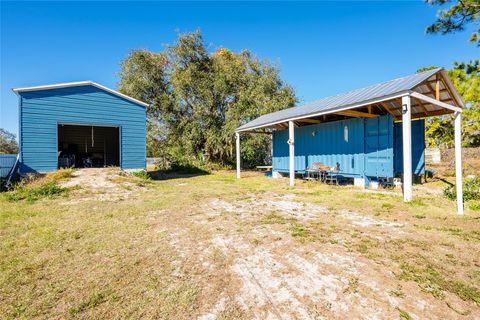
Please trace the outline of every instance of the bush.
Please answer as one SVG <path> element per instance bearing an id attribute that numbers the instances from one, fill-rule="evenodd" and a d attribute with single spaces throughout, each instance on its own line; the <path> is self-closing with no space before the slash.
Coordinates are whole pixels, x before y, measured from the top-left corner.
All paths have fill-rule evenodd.
<path id="1" fill-rule="evenodd" d="M 464 182 L 463 189 L 463 197 L 464 201 L 475 200 L 479 200 L 480 198 L 480 178 L 478 177 L 473 177 L 475 178 L 468 179 Z M 456 189 L 454 185 L 448 187 L 444 190 L 444 194 L 447 198 L 451 200 L 455 200 L 457 195 L 456 193 Z"/>
<path id="2" fill-rule="evenodd" d="M 54 181 L 48 181 L 38 185 L 33 185 L 31 186 L 23 184 L 20 184 L 15 187 L 13 191 L 7 192 L 6 195 L 7 200 L 12 202 L 16 201 L 25 200 L 31 202 L 41 199 L 39 198 L 49 197 L 47 198 L 53 197 L 65 193 L 68 189 L 60 186 Z"/>
<path id="3" fill-rule="evenodd" d="M 144 170 L 139 170 L 141 171 L 136 171 L 132 172 L 132 175 L 141 179 L 145 180 L 149 180 L 150 178 L 150 177 L 146 171 Z"/>

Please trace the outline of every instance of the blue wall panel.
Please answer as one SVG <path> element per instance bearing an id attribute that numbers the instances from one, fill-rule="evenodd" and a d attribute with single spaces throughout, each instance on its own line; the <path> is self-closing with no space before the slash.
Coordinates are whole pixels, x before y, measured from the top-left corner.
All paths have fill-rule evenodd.
<path id="1" fill-rule="evenodd" d="M 350 176 L 362 176 L 364 171 L 364 119 L 349 119 L 340 121 L 312 125 L 295 128 L 295 171 L 302 171 L 315 162 L 321 162 L 329 166 L 335 166 L 338 161 L 343 175 Z M 273 170 L 285 172 L 289 170 L 289 150 L 287 142 L 288 138 L 288 130 L 274 131 L 273 138 L 273 157 L 272 162 Z M 345 130 L 348 130 L 348 137 L 346 140 Z"/>
<path id="2" fill-rule="evenodd" d="M 412 121 L 412 168 L 414 174 L 423 174 L 425 171 L 425 159 L 424 155 L 425 145 L 425 122 L 422 118 L 422 120 L 418 120 Z M 403 144 L 402 127 L 402 123 L 395 123 L 394 129 L 395 131 L 394 164 L 394 169 L 395 173 L 403 173 Z"/>
<path id="3" fill-rule="evenodd" d="M 52 171 L 57 169 L 57 124 L 62 123 L 119 127 L 120 139 L 120 159 L 121 167 L 125 169 L 146 168 L 146 111 L 144 107 L 93 86 L 83 86 L 25 92 L 20 92 L 20 143 L 21 149 L 22 171 Z"/>

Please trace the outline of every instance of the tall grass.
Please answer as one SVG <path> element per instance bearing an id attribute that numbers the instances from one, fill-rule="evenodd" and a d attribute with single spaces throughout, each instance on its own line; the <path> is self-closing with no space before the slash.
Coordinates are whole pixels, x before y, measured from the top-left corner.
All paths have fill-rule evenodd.
<path id="1" fill-rule="evenodd" d="M 70 178 L 75 170 L 73 169 L 61 169 L 43 176 L 41 175 L 28 175 L 20 182 L 15 185 L 13 189 L 5 194 L 6 199 L 11 202 L 15 202 L 24 200 L 29 202 L 33 202 L 43 198 L 51 198 L 65 193 L 70 189 L 59 186 L 58 182 L 65 179 Z"/>

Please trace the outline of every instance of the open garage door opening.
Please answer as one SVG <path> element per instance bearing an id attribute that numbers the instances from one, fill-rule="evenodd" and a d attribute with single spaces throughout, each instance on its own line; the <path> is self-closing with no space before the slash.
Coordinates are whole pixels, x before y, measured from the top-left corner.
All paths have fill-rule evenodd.
<path id="1" fill-rule="evenodd" d="M 78 168 L 93 167 L 119 166 L 120 162 L 119 131 L 119 127 L 79 125 L 58 124 L 58 168 L 67 168 L 74 167 Z"/>

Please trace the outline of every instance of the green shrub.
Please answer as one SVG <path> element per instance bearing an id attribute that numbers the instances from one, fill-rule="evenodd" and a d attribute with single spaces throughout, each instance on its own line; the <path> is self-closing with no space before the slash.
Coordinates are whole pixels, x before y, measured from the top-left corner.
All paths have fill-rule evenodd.
<path id="1" fill-rule="evenodd" d="M 141 171 L 136 171 L 132 172 L 132 176 L 133 174 L 134 176 L 144 180 L 150 180 L 150 176 L 148 174 L 145 170 L 139 170 Z"/>
<path id="2" fill-rule="evenodd" d="M 473 203 L 469 206 L 471 210 L 478 211 L 480 211 L 480 202 L 476 202 L 478 203 Z"/>
<path id="3" fill-rule="evenodd" d="M 468 179 L 464 182 L 463 189 L 463 197 L 464 201 L 475 200 L 479 200 L 480 198 L 480 178 L 478 177 L 473 177 L 475 178 Z M 444 194 L 447 198 L 451 200 L 455 200 L 456 198 L 456 189 L 454 185 L 448 187 L 444 190 Z"/>
<path id="4" fill-rule="evenodd" d="M 32 202 L 46 197 L 49 198 L 65 193 L 68 189 L 60 186 L 54 181 L 51 181 L 37 185 L 30 185 L 32 186 L 21 184 L 17 185 L 12 191 L 6 193 L 6 199 L 13 202 L 22 200 L 26 200 Z"/>

